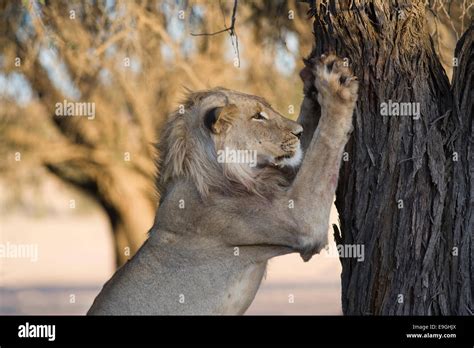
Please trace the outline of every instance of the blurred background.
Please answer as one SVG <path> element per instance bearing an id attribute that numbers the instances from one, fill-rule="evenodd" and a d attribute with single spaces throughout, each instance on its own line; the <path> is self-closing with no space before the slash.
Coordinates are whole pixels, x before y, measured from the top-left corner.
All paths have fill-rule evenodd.
<path id="1" fill-rule="evenodd" d="M 232 28 L 234 1 L 175 0 L 149 1 L 2 1 L 0 5 L 0 314 L 84 314 L 103 284 L 123 262 L 130 258 L 143 242 L 154 218 L 158 197 L 154 189 L 156 151 L 154 145 L 167 114 L 177 108 L 186 88 L 194 90 L 221 86 L 263 96 L 286 117 L 296 119 L 303 96 L 298 72 L 303 67 L 301 58 L 309 54 L 313 43 L 312 21 L 307 14 L 308 6 L 295 0 L 258 1 L 254 0 L 239 1 Z M 267 276 L 247 314 L 340 314 L 340 266 L 332 236 L 330 247 L 305 264 L 296 254 L 270 260 Z M 428 19 L 437 51 L 449 77 L 451 72 L 454 44 L 467 26 L 465 13 L 472 13 L 472 2 L 426 1 Z M 57 103 L 79 102 L 94 106 L 94 117 L 78 117 L 56 116 Z M 337 223 L 337 214 L 333 208 L 331 221 Z"/>

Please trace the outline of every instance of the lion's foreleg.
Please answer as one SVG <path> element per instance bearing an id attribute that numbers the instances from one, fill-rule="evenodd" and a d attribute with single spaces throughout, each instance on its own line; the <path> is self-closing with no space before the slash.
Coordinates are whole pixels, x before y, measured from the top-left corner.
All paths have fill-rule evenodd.
<path id="1" fill-rule="evenodd" d="M 319 92 L 318 101 L 321 106 L 321 117 L 317 128 L 306 151 L 304 160 L 293 183 L 288 192 L 288 199 L 294 201 L 294 207 L 292 214 L 298 224 L 299 242 L 300 253 L 305 260 L 309 259 L 313 254 L 319 252 L 327 243 L 327 231 L 330 211 L 337 183 L 342 154 L 352 128 L 352 116 L 356 101 L 358 84 L 350 72 L 336 56 L 323 56 L 315 68 L 315 84 Z"/>

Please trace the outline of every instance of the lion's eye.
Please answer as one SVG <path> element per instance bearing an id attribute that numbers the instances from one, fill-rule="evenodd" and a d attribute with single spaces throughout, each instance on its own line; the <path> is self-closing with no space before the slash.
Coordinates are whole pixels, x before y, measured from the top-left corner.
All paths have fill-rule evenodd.
<path id="1" fill-rule="evenodd" d="M 268 119 L 264 113 L 263 112 L 259 112 L 255 114 L 252 118 L 252 119 L 259 120 L 266 120 Z"/>

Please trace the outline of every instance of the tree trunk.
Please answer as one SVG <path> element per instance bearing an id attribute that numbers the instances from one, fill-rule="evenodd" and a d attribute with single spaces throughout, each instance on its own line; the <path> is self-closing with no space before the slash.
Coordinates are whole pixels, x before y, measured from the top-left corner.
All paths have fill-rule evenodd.
<path id="1" fill-rule="evenodd" d="M 114 168 L 99 168 L 100 174 L 92 175 L 94 181 L 83 175 L 79 176 L 70 163 L 65 165 L 47 165 L 48 169 L 59 178 L 85 191 L 101 205 L 108 217 L 113 235 L 117 266 L 121 266 L 133 256 L 147 238 L 147 231 L 152 227 L 155 214 L 156 204 L 153 198 L 156 194 L 153 184 L 131 169 L 125 169 L 118 166 Z M 84 166 L 80 171 L 84 173 Z"/>
<path id="2" fill-rule="evenodd" d="M 149 168 L 144 170 L 134 162 L 119 161 L 111 157 L 109 153 L 101 153 L 95 143 L 90 145 L 86 126 L 94 127 L 74 119 L 58 119 L 51 116 L 55 119 L 57 127 L 62 133 L 74 139 L 79 144 L 86 144 L 89 152 L 84 157 L 76 161 L 57 162 L 53 155 L 50 162 L 46 160 L 45 165 L 49 171 L 60 179 L 86 192 L 101 205 L 108 217 L 113 234 L 116 253 L 116 265 L 120 266 L 133 256 L 146 239 L 148 230 L 152 227 L 158 196 L 154 188 L 153 171 Z M 35 91 L 37 91 L 46 109 L 50 115 L 54 115 L 54 106 L 57 101 L 66 99 L 53 85 L 38 61 L 35 61 L 30 70 L 24 72 Z"/>
<path id="3" fill-rule="evenodd" d="M 57 118 L 53 116 L 56 102 L 64 100 L 65 96 L 53 85 L 46 72 L 39 62 L 37 56 L 30 67 L 23 72 L 36 92 L 61 134 L 74 140 L 76 145 L 84 145 L 87 150 L 86 154 L 78 153 L 78 158 L 74 160 L 59 161 L 53 156 L 49 156 L 44 165 L 53 174 L 63 181 L 83 190 L 99 203 L 106 213 L 108 217 L 113 235 L 114 245 L 116 252 L 116 263 L 119 267 L 132 257 L 147 238 L 147 232 L 153 224 L 158 197 L 154 185 L 154 165 L 152 159 L 144 156 L 147 161 L 144 165 L 137 158 L 139 154 L 134 152 L 132 161 L 119 160 L 112 155 L 121 154 L 119 149 L 115 149 L 104 151 L 105 144 L 95 144 L 90 134 L 94 134 L 93 129 L 97 126 L 72 118 Z M 145 147 L 143 152 L 149 148 Z M 58 143 L 55 147 L 62 144 Z"/>
<path id="4" fill-rule="evenodd" d="M 472 109 L 473 93 L 473 26 L 468 30 L 458 44 L 456 52 L 459 66 L 455 71 L 452 89 L 433 48 L 425 20 L 424 5 L 419 1 L 398 1 L 396 5 L 383 1 L 337 1 L 329 0 L 313 6 L 315 43 L 311 57 L 316 57 L 329 50 L 334 50 L 340 56 L 349 58 L 349 63 L 360 81 L 359 101 L 354 116 L 354 131 L 346 149 L 347 153 L 341 169 L 336 201 L 340 217 L 341 234 L 336 230 L 336 242 L 346 247 L 361 245 L 364 249 L 363 262 L 346 254 L 340 258 L 342 265 L 342 305 L 344 314 L 353 315 L 377 314 L 394 315 L 465 315 L 473 313 L 474 251 L 473 241 L 474 221 L 473 205 L 474 201 L 474 161 Z M 410 116 L 395 116 L 397 103 L 413 103 Z M 385 106 L 392 112 L 392 116 L 384 116 Z M 419 107 L 419 118 L 415 111 Z"/>

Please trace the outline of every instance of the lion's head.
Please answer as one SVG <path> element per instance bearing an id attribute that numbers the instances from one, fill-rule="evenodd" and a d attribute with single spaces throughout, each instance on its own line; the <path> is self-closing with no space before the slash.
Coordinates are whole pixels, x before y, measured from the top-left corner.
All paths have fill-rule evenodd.
<path id="1" fill-rule="evenodd" d="M 285 186 L 285 180 L 279 169 L 298 166 L 302 157 L 299 138 L 303 130 L 299 124 L 284 117 L 277 112 L 262 98 L 222 88 L 217 88 L 212 90 L 190 93 L 186 100 L 170 118 L 165 126 L 160 139 L 160 177 L 159 184 L 162 190 L 171 180 L 182 178 L 193 180 L 201 195 L 206 196 L 213 189 L 228 193 L 253 193 L 264 195 L 276 187 Z"/>

